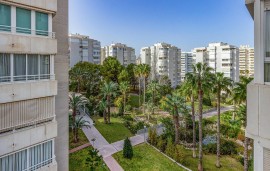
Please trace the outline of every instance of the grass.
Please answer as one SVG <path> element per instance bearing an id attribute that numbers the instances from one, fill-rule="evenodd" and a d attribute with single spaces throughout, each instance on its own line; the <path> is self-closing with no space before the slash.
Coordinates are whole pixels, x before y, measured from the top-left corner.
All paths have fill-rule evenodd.
<path id="1" fill-rule="evenodd" d="M 214 171 L 212 170 L 219 171 L 236 171 L 243 170 L 243 167 L 241 163 L 235 159 L 229 156 L 222 156 L 221 159 L 221 168 L 216 168 L 215 164 L 216 162 L 216 155 L 210 154 L 206 154 L 208 155 L 203 155 L 203 163 L 204 171 Z M 197 170 L 198 162 L 198 158 L 193 158 L 192 155 L 192 151 L 190 150 L 186 150 L 185 148 L 184 152 L 185 156 L 185 162 L 187 163 L 184 165 L 192 170 Z"/>
<path id="2" fill-rule="evenodd" d="M 109 143 L 112 143 L 121 140 L 126 139 L 124 138 L 129 137 L 133 136 L 133 135 L 123 124 L 123 120 L 120 118 L 112 118 L 111 116 L 111 122 L 110 124 L 106 124 L 103 122 L 103 118 L 99 117 L 94 117 L 95 125 L 95 126 L 98 130 Z"/>
<path id="3" fill-rule="evenodd" d="M 146 144 L 143 144 L 133 147 L 133 151 L 134 155 L 132 159 L 127 159 L 123 158 L 123 156 L 122 151 L 115 154 L 113 156 L 119 163 L 125 171 L 163 171 L 167 170 L 174 171 L 185 171 L 181 167 L 174 163 L 163 155 L 150 146 Z"/>
<path id="4" fill-rule="evenodd" d="M 86 171 L 91 170 L 86 166 L 85 161 L 88 155 L 88 150 L 91 149 L 92 149 L 92 147 L 89 147 L 85 148 L 81 150 L 76 152 L 69 155 L 69 171 Z M 106 165 L 104 166 L 100 166 L 95 170 L 98 171 L 109 171 L 109 170 Z"/>
<path id="5" fill-rule="evenodd" d="M 89 141 L 82 130 L 80 129 L 79 128 L 78 133 L 79 141 L 76 143 L 74 143 L 73 138 L 73 134 L 71 130 L 69 132 L 69 149 L 72 149 L 85 144 L 88 143 L 89 143 Z"/>

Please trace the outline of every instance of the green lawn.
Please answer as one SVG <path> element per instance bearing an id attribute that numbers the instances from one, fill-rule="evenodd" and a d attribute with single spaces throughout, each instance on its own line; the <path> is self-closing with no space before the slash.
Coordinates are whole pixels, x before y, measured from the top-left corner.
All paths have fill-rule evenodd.
<path id="1" fill-rule="evenodd" d="M 79 128 L 78 133 L 79 141 L 76 143 L 74 143 L 73 138 L 73 134 L 71 130 L 69 132 L 69 149 L 72 149 L 87 143 L 89 143 L 89 141 L 82 130 L 80 129 Z"/>
<path id="2" fill-rule="evenodd" d="M 233 158 L 229 156 L 222 156 L 221 159 L 221 163 L 222 167 L 218 169 L 215 165 L 216 161 L 216 155 L 209 154 L 203 156 L 203 163 L 204 171 L 238 171 L 243 170 L 243 167 L 240 162 Z M 197 170 L 198 162 L 198 158 L 195 158 L 195 160 L 192 156 L 192 151 L 190 150 L 184 150 L 185 156 L 185 162 L 187 163 L 184 165 L 192 170 Z"/>
<path id="3" fill-rule="evenodd" d="M 85 161 L 87 157 L 88 153 L 88 149 L 90 149 L 93 147 L 88 147 L 86 148 L 76 152 L 69 155 L 69 171 L 86 171 L 91 170 L 85 165 Z M 106 165 L 102 166 L 99 166 L 96 171 L 109 171 L 109 170 Z"/>
<path id="4" fill-rule="evenodd" d="M 112 143 L 121 140 L 126 139 L 124 138 L 129 137 L 133 136 L 133 135 L 123 124 L 123 120 L 120 118 L 112 118 L 111 116 L 111 122 L 110 124 L 106 124 L 103 122 L 103 118 L 99 117 L 94 117 L 95 125 L 95 126 L 98 130 L 109 143 Z"/>
<path id="5" fill-rule="evenodd" d="M 132 159 L 127 159 L 123 158 L 123 156 L 122 151 L 115 154 L 113 156 L 119 163 L 125 171 L 176 171 L 184 171 L 184 169 L 183 169 L 177 165 L 150 146 L 146 144 L 142 144 L 134 147 L 133 148 L 134 152 L 133 150 L 134 155 Z"/>

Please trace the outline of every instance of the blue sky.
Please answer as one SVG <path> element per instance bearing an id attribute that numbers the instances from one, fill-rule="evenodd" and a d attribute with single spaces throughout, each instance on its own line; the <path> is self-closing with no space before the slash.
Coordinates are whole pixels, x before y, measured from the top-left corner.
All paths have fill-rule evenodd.
<path id="1" fill-rule="evenodd" d="M 182 49 L 182 51 L 189 51 L 196 47 L 206 46 L 211 42 L 218 42 L 223 41 L 238 46 L 243 44 L 253 46 L 253 21 L 246 8 L 243 0 L 69 0 L 69 29 L 70 33 L 78 33 L 88 35 L 92 38 L 101 41 L 102 46 L 108 45 L 113 42 L 117 42 L 124 43 L 136 49 L 136 54 L 138 54 L 141 47 L 149 46 L 157 42 L 165 42 L 170 43 Z"/>

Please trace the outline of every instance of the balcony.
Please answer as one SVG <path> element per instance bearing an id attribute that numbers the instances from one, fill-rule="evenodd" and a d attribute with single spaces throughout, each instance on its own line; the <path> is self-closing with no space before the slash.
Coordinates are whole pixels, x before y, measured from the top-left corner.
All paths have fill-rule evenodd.
<path id="1" fill-rule="evenodd" d="M 248 137 L 253 138 L 260 137 L 260 138 L 263 143 L 263 139 L 267 139 L 270 140 L 270 133 L 269 135 L 270 125 L 269 123 L 270 119 L 270 114 L 269 116 L 270 106 L 269 98 L 270 96 L 270 85 L 267 85 L 250 83 L 248 86 L 247 91 L 247 127 L 246 132 L 248 136 Z"/>
<path id="2" fill-rule="evenodd" d="M 16 3 L 20 5 L 23 4 L 29 6 L 38 8 L 54 12 L 58 11 L 57 10 L 57 0 L 4 0 L 7 2 L 12 3 Z"/>
<path id="3" fill-rule="evenodd" d="M 43 97 L 53 96 L 57 95 L 57 81 L 55 80 L 37 80 L 39 81 L 31 80 L 25 80 L 24 78 L 24 81 L 16 81 L 1 83 L 0 86 L 1 91 L 0 92 L 0 103 L 6 103 L 18 101 L 23 100 L 38 98 Z M 16 78 L 19 79 L 23 79 L 20 77 Z M 14 78 L 10 78 L 12 79 L 14 80 Z M 54 77 L 54 74 L 53 76 L 50 77 Z M 29 76 L 25 76 L 28 77 L 29 79 Z M 5 78 L 8 79 L 10 79 L 9 78 Z"/>
<path id="4" fill-rule="evenodd" d="M 26 53 L 47 54 L 56 54 L 57 52 L 57 41 L 55 38 L 55 34 L 54 32 L 50 32 L 39 30 L 32 30 L 23 28 L 0 25 L 0 33 L 1 37 L 0 42 L 0 50 L 1 52 L 10 53 Z"/>

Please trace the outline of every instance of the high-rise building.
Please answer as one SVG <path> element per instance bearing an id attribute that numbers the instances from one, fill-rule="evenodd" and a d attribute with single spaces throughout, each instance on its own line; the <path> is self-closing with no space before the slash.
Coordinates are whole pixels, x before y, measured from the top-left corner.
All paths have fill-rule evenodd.
<path id="1" fill-rule="evenodd" d="M 112 57 L 116 57 L 121 64 L 125 66 L 126 66 L 131 63 L 136 64 L 136 60 L 135 49 L 124 44 L 118 43 L 114 43 L 116 44 L 112 44 L 108 46 L 106 46 L 101 48 L 101 60 L 102 64 L 103 62 L 106 58 L 110 56 Z"/>
<path id="2" fill-rule="evenodd" d="M 4 171 L 45 170 L 68 170 L 68 62 L 68 0 L 41 0 L 37 1 L 1 0 L 0 5 L 0 110 L 0 170 Z"/>
<path id="3" fill-rule="evenodd" d="M 153 80 L 158 79 L 163 76 L 169 76 L 167 77 L 171 80 L 172 86 L 172 87 L 176 87 L 180 83 L 181 79 L 181 49 L 166 43 L 157 43 L 150 47 L 145 47 L 141 49 L 140 54 L 141 59 L 141 63 L 149 64 L 151 67 L 151 74 L 150 78 Z"/>
<path id="4" fill-rule="evenodd" d="M 219 42 L 221 43 L 211 43 L 207 46 L 209 47 L 201 48 L 195 48 L 193 51 L 194 56 L 196 63 L 200 62 L 209 64 L 207 65 L 211 67 L 215 70 L 212 72 L 220 72 L 224 73 L 224 76 L 230 78 L 234 81 L 237 82 L 239 79 L 239 59 L 238 61 L 239 55 L 239 48 L 235 46 L 227 44 L 228 43 Z"/>
<path id="5" fill-rule="evenodd" d="M 251 15 L 254 20 L 254 50 L 256 58 L 254 60 L 254 80 L 248 84 L 247 91 L 247 117 L 246 136 L 253 139 L 254 163 L 254 170 L 259 171 L 270 171 L 270 133 L 269 135 L 270 125 L 269 123 L 270 119 L 270 113 L 269 115 L 270 107 L 270 43 L 270 0 L 246 0 L 246 5 Z"/>
<path id="6" fill-rule="evenodd" d="M 181 55 L 181 81 L 184 81 L 185 80 L 185 76 L 186 74 L 191 72 L 193 71 L 192 67 L 194 63 L 193 57 L 193 53 L 191 52 L 182 52 Z"/>
<path id="7" fill-rule="evenodd" d="M 254 48 L 252 48 L 247 45 L 243 46 L 240 46 L 239 51 L 239 72 L 241 76 L 245 76 L 252 77 L 254 76 Z"/>
<path id="8" fill-rule="evenodd" d="M 100 64 L 101 62 L 101 45 L 99 41 L 92 39 L 89 38 L 89 36 L 86 36 L 78 34 L 70 34 L 69 36 L 70 56 L 70 67 L 72 67 L 77 63 L 83 61 L 92 62 L 90 63 Z"/>

